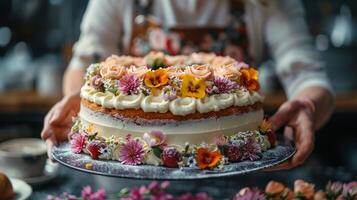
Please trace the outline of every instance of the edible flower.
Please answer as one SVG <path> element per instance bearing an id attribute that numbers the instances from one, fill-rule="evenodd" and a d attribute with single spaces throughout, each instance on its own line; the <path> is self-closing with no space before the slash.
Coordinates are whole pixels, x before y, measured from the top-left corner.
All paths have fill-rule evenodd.
<path id="1" fill-rule="evenodd" d="M 144 148 L 140 141 L 133 139 L 128 135 L 126 140 L 127 140 L 125 144 L 123 144 L 123 145 L 119 152 L 119 160 L 122 164 L 135 165 L 141 164 L 144 158 L 145 154 Z"/>
<path id="2" fill-rule="evenodd" d="M 308 200 L 313 199 L 315 191 L 314 189 L 314 185 L 306 182 L 302 180 L 296 180 L 294 183 L 294 191 L 297 196 L 301 196 Z"/>
<path id="3" fill-rule="evenodd" d="M 188 66 L 185 71 L 187 75 L 188 73 L 196 78 L 205 79 L 211 76 L 212 72 L 209 66 L 207 65 L 191 65 L 193 66 Z"/>
<path id="4" fill-rule="evenodd" d="M 215 76 L 213 80 L 213 83 L 212 87 L 206 89 L 207 93 L 211 94 L 215 94 L 232 93 L 237 87 L 237 83 L 233 81 L 232 82 L 229 78 L 221 76 Z"/>
<path id="5" fill-rule="evenodd" d="M 81 153 L 85 146 L 85 135 L 80 133 L 75 133 L 71 136 L 70 145 L 71 151 L 74 153 Z"/>
<path id="6" fill-rule="evenodd" d="M 232 63 L 232 64 L 220 66 L 214 68 L 214 76 L 222 76 L 228 78 L 233 81 L 236 81 L 238 79 L 240 72 L 239 74 L 240 67 L 239 69 L 239 64 L 235 63 Z"/>
<path id="7" fill-rule="evenodd" d="M 269 132 L 267 131 L 272 130 L 272 123 L 270 122 L 266 119 L 264 119 L 259 127 L 262 132 Z"/>
<path id="8" fill-rule="evenodd" d="M 205 97 L 206 93 L 206 87 L 204 79 L 199 79 L 194 77 L 194 76 L 187 74 L 183 76 L 183 78 L 181 92 L 182 96 L 185 97 L 191 97 L 200 98 L 198 99 Z"/>
<path id="9" fill-rule="evenodd" d="M 245 69 L 247 68 L 242 68 L 240 71 L 241 75 L 239 79 L 239 83 L 243 86 L 247 88 L 250 91 L 255 91 L 259 90 L 260 86 L 258 80 L 258 71 L 253 68 Z"/>
<path id="10" fill-rule="evenodd" d="M 141 79 L 142 78 L 143 78 L 146 73 L 149 69 L 148 70 L 147 66 L 138 66 L 132 65 L 128 68 L 127 69 L 127 73 L 131 75 L 135 75 L 137 77 Z"/>
<path id="11" fill-rule="evenodd" d="M 264 194 L 264 193 L 257 188 L 250 188 L 246 187 L 244 188 L 243 188 L 237 193 L 233 199 L 234 200 L 265 200 L 267 199 Z"/>
<path id="12" fill-rule="evenodd" d="M 218 146 L 222 146 L 227 144 L 227 138 L 222 134 L 218 135 L 216 135 L 213 139 L 213 143 Z"/>
<path id="13" fill-rule="evenodd" d="M 152 147 L 153 146 L 158 146 L 164 144 L 166 140 L 166 135 L 161 131 L 157 130 L 153 130 L 147 133 L 144 133 L 143 138 L 148 144 L 148 145 Z"/>
<path id="14" fill-rule="evenodd" d="M 100 90 L 104 89 L 104 84 L 101 77 L 98 75 L 96 75 L 92 77 L 90 84 L 92 87 L 98 90 Z"/>
<path id="15" fill-rule="evenodd" d="M 106 79 L 119 79 L 124 75 L 126 74 L 126 68 L 124 65 L 118 64 L 116 60 L 109 57 L 109 58 L 106 59 L 106 61 L 101 63 L 101 67 L 102 67 L 100 71 L 101 76 Z"/>
<path id="16" fill-rule="evenodd" d="M 275 181 L 270 181 L 267 185 L 265 189 L 265 193 L 269 195 L 270 196 L 276 196 L 282 194 L 284 191 L 285 187 L 282 183 Z"/>
<path id="17" fill-rule="evenodd" d="M 147 87 L 152 88 L 158 88 L 167 84 L 169 80 L 168 77 L 166 70 L 162 69 L 157 69 L 159 70 L 151 71 L 146 72 L 144 79 L 144 82 Z"/>
<path id="18" fill-rule="evenodd" d="M 139 79 L 134 75 L 124 75 L 119 81 L 119 88 L 121 92 L 128 95 L 137 93 L 139 87 L 141 83 Z"/>
<path id="19" fill-rule="evenodd" d="M 222 157 L 221 153 L 218 151 L 211 151 L 207 148 L 202 147 L 197 149 L 197 154 L 195 159 L 199 168 L 202 169 L 210 169 L 214 168 L 218 164 Z"/>

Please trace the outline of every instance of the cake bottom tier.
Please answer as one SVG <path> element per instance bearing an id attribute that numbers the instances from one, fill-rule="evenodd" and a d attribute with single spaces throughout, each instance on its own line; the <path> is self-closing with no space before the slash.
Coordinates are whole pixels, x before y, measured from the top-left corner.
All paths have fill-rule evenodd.
<path id="1" fill-rule="evenodd" d="M 107 138 L 113 136 L 125 138 L 129 133 L 134 137 L 142 137 L 144 133 L 154 130 L 158 130 L 164 132 L 166 135 L 166 140 L 167 144 L 172 144 L 182 146 L 187 142 L 194 145 L 198 145 L 202 143 L 212 144 L 215 137 L 223 135 L 228 136 L 241 132 L 251 130 L 257 130 L 260 124 L 262 123 L 264 115 L 263 109 L 259 109 L 239 114 L 219 117 L 215 117 L 197 120 L 178 121 L 173 121 L 166 124 L 155 125 L 151 124 L 146 125 L 133 123 L 127 120 L 121 120 L 110 115 L 97 111 L 92 110 L 82 105 L 79 115 L 81 121 L 84 126 L 91 126 L 98 134 L 100 136 Z"/>

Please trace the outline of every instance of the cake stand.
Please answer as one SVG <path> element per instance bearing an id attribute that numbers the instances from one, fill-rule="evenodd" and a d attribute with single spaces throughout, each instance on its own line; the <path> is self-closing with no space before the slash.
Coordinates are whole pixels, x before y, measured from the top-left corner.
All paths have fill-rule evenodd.
<path id="1" fill-rule="evenodd" d="M 278 145 L 262 154 L 262 159 L 255 161 L 246 161 L 224 165 L 223 169 L 205 170 L 190 168 L 169 168 L 160 166 L 138 165 L 137 166 L 123 165 L 117 161 L 99 160 L 93 160 L 89 155 L 72 153 L 68 142 L 62 143 L 52 149 L 53 158 L 61 164 L 76 170 L 93 174 L 114 177 L 140 179 L 171 180 L 188 180 L 197 179 L 216 178 L 237 175 L 244 174 L 272 167 L 286 161 L 293 156 L 296 151 L 294 144 L 290 141 L 287 140 L 282 137 L 283 134 L 276 134 L 281 136 L 278 137 Z"/>

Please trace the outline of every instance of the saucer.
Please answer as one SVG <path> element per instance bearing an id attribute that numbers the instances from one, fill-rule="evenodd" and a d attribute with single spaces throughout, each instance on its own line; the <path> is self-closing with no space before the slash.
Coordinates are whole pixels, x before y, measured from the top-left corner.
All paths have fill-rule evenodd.
<path id="1" fill-rule="evenodd" d="M 29 198 L 32 193 L 32 189 L 30 185 L 29 185 L 25 182 L 23 180 L 14 178 L 10 178 L 11 183 L 13 188 L 14 194 L 13 200 L 25 200 Z"/>
<path id="2" fill-rule="evenodd" d="M 33 186 L 40 185 L 48 182 L 52 180 L 56 177 L 57 177 L 58 173 L 59 164 L 58 163 L 54 163 L 49 160 L 47 160 L 44 169 L 43 175 L 36 177 L 32 177 L 24 178 L 23 180 L 27 183 Z"/>

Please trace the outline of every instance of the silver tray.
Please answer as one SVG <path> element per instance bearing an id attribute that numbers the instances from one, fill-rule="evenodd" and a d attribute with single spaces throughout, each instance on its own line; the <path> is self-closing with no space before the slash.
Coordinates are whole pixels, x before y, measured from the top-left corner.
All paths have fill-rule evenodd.
<path id="1" fill-rule="evenodd" d="M 197 179 L 216 178 L 237 175 L 244 174 L 272 167 L 281 163 L 293 156 L 296 151 L 295 147 L 292 143 L 279 137 L 278 141 L 279 145 L 263 153 L 262 159 L 255 161 L 246 161 L 224 165 L 223 169 L 207 170 L 203 170 L 191 168 L 168 168 L 160 166 L 140 165 L 136 166 L 124 165 L 117 161 L 99 160 L 93 160 L 89 155 L 72 153 L 69 147 L 69 142 L 62 143 L 52 149 L 53 158 L 61 164 L 80 171 L 99 175 L 122 178 L 146 179 L 169 180 L 186 180 Z M 89 163 L 92 167 L 87 167 Z"/>

